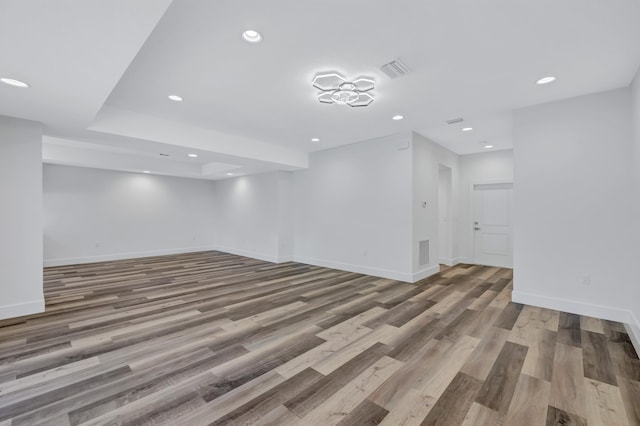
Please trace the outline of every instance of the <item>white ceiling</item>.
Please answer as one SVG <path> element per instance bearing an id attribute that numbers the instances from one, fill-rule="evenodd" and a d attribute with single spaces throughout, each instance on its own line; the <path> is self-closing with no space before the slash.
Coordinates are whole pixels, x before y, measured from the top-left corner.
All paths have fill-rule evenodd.
<path id="1" fill-rule="evenodd" d="M 483 151 L 482 140 L 501 150 L 512 147 L 512 111 L 517 108 L 629 85 L 640 63 L 640 0 L 449 0 L 445 1 L 403 0 L 294 1 L 288 0 L 111 0 L 102 2 L 81 0 L 2 0 L 0 4 L 0 75 L 29 81 L 31 88 L 22 90 L 0 84 L 0 114 L 45 122 L 45 161 L 135 171 L 143 169 L 158 173 L 212 179 L 226 177 L 230 169 L 241 174 L 277 169 L 291 170 L 308 166 L 306 153 L 413 129 L 459 154 Z M 316 73 L 332 69 L 348 77 L 368 76 L 376 79 L 375 100 L 369 107 L 359 108 L 318 103 L 311 81 Z M 378 67 L 399 56 L 411 69 L 411 73 L 391 81 Z M 245 28 L 261 31 L 264 41 L 252 46 L 239 36 Z M 461 125 L 446 125 L 445 120 L 462 116 L 472 132 L 460 132 Z M 546 86 L 534 85 L 538 77 L 554 74 L 558 81 Z M 169 93 L 183 96 L 181 104 L 167 100 Z M 391 121 L 394 114 L 405 115 L 404 121 Z M 199 153 L 199 158 L 187 158 L 187 153 Z"/>

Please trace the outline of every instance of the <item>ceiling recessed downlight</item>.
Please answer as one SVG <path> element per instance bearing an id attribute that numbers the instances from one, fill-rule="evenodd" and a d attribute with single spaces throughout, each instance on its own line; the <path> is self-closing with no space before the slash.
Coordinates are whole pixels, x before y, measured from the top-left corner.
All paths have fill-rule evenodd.
<path id="1" fill-rule="evenodd" d="M 552 76 L 547 76 L 540 79 L 535 83 L 538 85 L 543 85 L 551 83 L 555 81 L 556 79 L 556 77 Z"/>
<path id="2" fill-rule="evenodd" d="M 318 138 L 312 138 L 311 141 L 314 142 L 318 142 L 321 140 Z"/>
<path id="3" fill-rule="evenodd" d="M 1 82 L 15 87 L 24 88 L 29 88 L 30 86 L 28 83 L 15 79 L 5 77 L 1 77 L 0 80 Z"/>
<path id="4" fill-rule="evenodd" d="M 392 120 L 398 121 L 403 119 L 404 117 L 401 115 L 396 115 L 392 117 Z"/>
<path id="5" fill-rule="evenodd" d="M 486 149 L 494 148 L 493 147 L 493 145 L 489 144 L 485 144 L 484 147 Z"/>
<path id="6" fill-rule="evenodd" d="M 227 173 L 227 176 L 232 176 L 235 174 L 231 173 Z"/>
<path id="7" fill-rule="evenodd" d="M 467 127 L 460 129 L 464 132 L 472 131 L 474 129 L 471 127 Z"/>
<path id="8" fill-rule="evenodd" d="M 178 102 L 184 101 L 183 100 L 183 98 L 181 96 L 175 95 L 169 95 L 168 98 L 173 101 Z"/>
<path id="9" fill-rule="evenodd" d="M 148 174 L 151 172 L 147 170 L 146 170 L 144 171 L 143 172 L 143 173 Z"/>
<path id="10" fill-rule="evenodd" d="M 251 43 L 258 43 L 262 41 L 262 37 L 260 33 L 254 30 L 247 30 L 242 33 L 242 35 L 243 39 L 248 42 Z"/>
<path id="11" fill-rule="evenodd" d="M 198 154 L 190 153 L 189 152 L 188 157 L 197 158 L 198 156 Z"/>

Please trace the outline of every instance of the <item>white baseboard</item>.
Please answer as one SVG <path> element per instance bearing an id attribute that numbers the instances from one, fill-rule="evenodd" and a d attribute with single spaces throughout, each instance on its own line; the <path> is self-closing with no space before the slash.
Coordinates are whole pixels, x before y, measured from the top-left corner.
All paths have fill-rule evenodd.
<path id="1" fill-rule="evenodd" d="M 625 324 L 625 327 L 635 349 L 636 353 L 640 355 L 640 321 L 634 314 L 632 310 L 629 315 L 630 316 L 630 320 L 628 324 Z"/>
<path id="2" fill-rule="evenodd" d="M 412 274 L 360 265 L 349 264 L 330 260 L 321 259 L 298 256 L 294 256 L 294 261 L 307 264 L 352 272 L 378 277 L 391 279 L 406 282 L 412 282 L 413 277 Z"/>
<path id="3" fill-rule="evenodd" d="M 465 257 L 461 257 L 457 258 L 457 263 L 468 264 L 474 264 L 475 262 L 473 258 Z"/>
<path id="4" fill-rule="evenodd" d="M 517 291 L 512 291 L 512 298 L 513 302 L 531 305 L 570 313 L 589 316 L 624 323 L 626 324 L 630 322 L 630 311 L 613 307 L 573 301 L 567 299 L 555 298 L 529 293 Z"/>
<path id="5" fill-rule="evenodd" d="M 44 259 L 44 267 L 55 266 L 60 266 L 78 264 L 101 262 L 107 261 L 139 258 L 166 255 L 216 250 L 216 248 L 212 246 L 203 246 L 201 247 L 189 247 L 173 249 L 167 249 L 148 251 L 110 254 L 91 256 L 68 258 Z"/>
<path id="6" fill-rule="evenodd" d="M 0 320 L 4 319 L 17 317 L 44 312 L 45 308 L 44 298 L 39 300 L 33 301 L 16 304 L 0 306 Z"/>
<path id="7" fill-rule="evenodd" d="M 439 258 L 439 264 L 443 264 L 447 266 L 454 266 L 460 263 L 461 263 L 459 258 Z"/>
<path id="8" fill-rule="evenodd" d="M 412 277 L 412 281 L 410 282 L 414 283 L 429 276 L 433 275 L 439 272 L 440 268 L 439 264 L 435 265 L 433 265 L 418 272 L 413 274 Z"/>
<path id="9" fill-rule="evenodd" d="M 291 255 L 276 256 L 269 254 L 244 250 L 221 246 L 216 246 L 215 250 L 227 253 L 261 260 L 274 263 L 283 263 L 293 261 L 294 257 Z"/>

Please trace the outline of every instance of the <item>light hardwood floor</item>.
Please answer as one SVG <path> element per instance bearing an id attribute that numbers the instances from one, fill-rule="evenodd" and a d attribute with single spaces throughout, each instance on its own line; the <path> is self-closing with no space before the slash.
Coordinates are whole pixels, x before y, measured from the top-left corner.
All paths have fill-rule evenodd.
<path id="1" fill-rule="evenodd" d="M 35 425 L 163 424 L 174 425 L 237 424 L 286 425 L 542 425 L 640 425 L 640 362 L 621 324 L 512 303 L 512 270 L 461 264 L 415 284 L 410 284 L 296 263 L 274 264 L 217 252 L 198 253 L 45 269 L 46 313 L 0 322 L 0 426 Z"/>

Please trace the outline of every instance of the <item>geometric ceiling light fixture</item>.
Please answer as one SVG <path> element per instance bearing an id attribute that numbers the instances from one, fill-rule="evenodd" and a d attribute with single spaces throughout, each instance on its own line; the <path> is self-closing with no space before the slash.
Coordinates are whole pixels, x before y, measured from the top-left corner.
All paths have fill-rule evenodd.
<path id="1" fill-rule="evenodd" d="M 335 72 L 329 72 L 316 75 L 311 84 L 322 92 L 317 95 L 317 99 L 322 103 L 348 105 L 354 107 L 360 107 L 367 106 L 373 102 L 374 98 L 369 92 L 374 88 L 375 82 L 373 79 L 363 77 L 350 81 Z"/>

